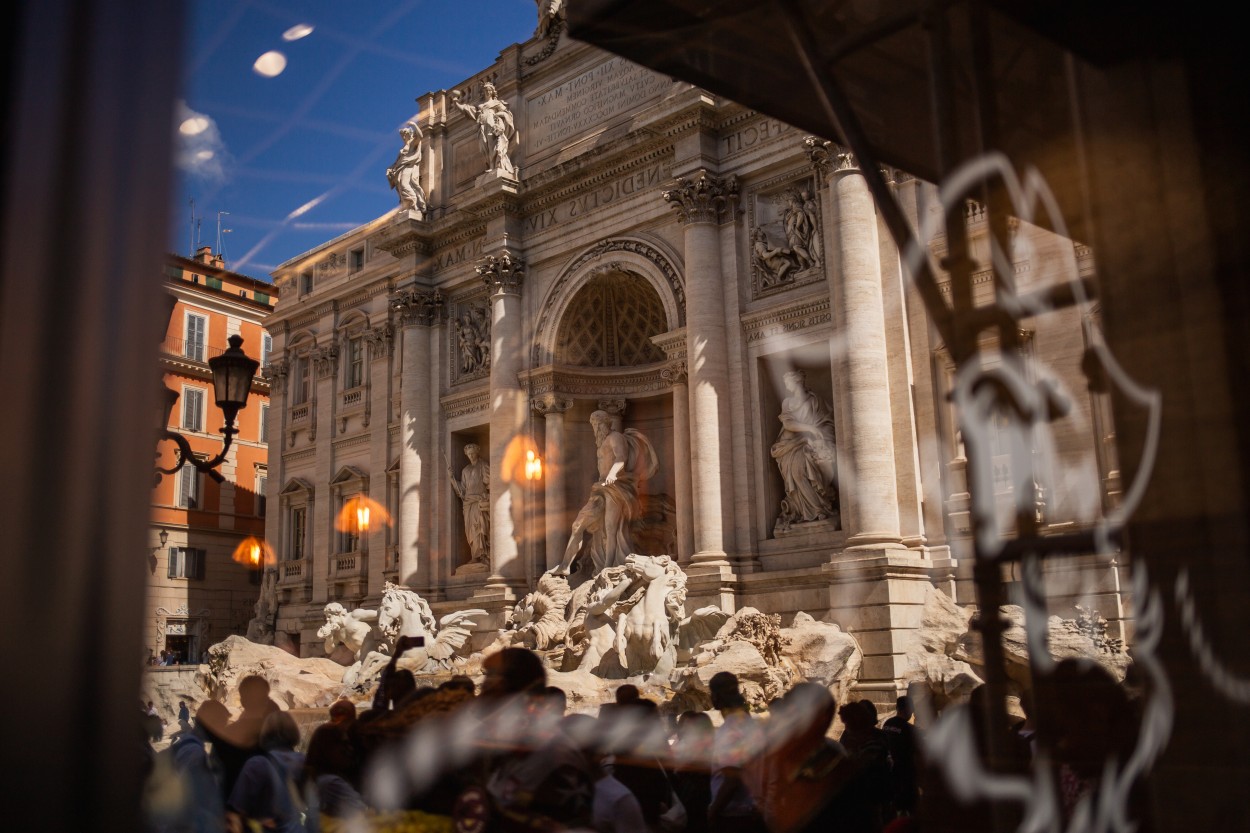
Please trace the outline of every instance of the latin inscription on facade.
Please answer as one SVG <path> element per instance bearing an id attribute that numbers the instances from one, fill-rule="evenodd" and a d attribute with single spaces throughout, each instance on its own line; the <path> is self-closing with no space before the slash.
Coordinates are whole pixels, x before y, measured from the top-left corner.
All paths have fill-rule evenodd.
<path id="1" fill-rule="evenodd" d="M 532 155 L 562 144 L 572 137 L 594 128 L 601 127 L 618 115 L 631 112 L 648 100 L 666 91 L 671 84 L 671 80 L 618 57 L 590 69 L 548 91 L 526 100 L 526 129 L 521 136 L 527 144 L 527 153 Z"/>
<path id="2" fill-rule="evenodd" d="M 541 232 L 570 219 L 576 218 L 600 207 L 646 189 L 658 186 L 666 182 L 663 165 L 657 164 L 639 171 L 623 176 L 530 215 L 525 221 L 525 232 L 530 233 Z"/>
<path id="3" fill-rule="evenodd" d="M 748 124 L 740 129 L 721 138 L 723 152 L 726 156 L 733 155 L 751 148 L 756 145 L 794 131 L 790 125 L 773 119 L 761 118 Z"/>
<path id="4" fill-rule="evenodd" d="M 482 256 L 483 247 L 482 238 L 478 237 L 473 240 L 450 249 L 443 250 L 438 253 L 435 264 L 435 271 L 438 272 L 467 261 L 475 261 Z"/>

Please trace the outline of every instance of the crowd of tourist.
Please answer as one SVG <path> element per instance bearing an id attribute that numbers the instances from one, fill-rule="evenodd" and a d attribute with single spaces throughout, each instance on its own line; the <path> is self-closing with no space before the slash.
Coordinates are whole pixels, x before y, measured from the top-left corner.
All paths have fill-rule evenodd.
<path id="1" fill-rule="evenodd" d="M 602 833 L 802 833 L 822 831 L 865 833 L 992 828 L 973 808 L 956 811 L 941 780 L 928 776 L 909 698 L 899 698 L 896 713 L 879 726 L 876 708 L 867 699 L 837 704 L 825 686 L 800 682 L 758 716 L 749 710 L 733 674 L 721 672 L 710 679 L 711 706 L 721 720 L 698 710 L 665 715 L 633 685 L 623 684 L 595 716 L 568 713 L 565 691 L 549 685 L 537 654 L 512 647 L 485 658 L 480 687 L 467 677 L 453 677 L 436 688 L 418 687 L 412 674 L 395 666 L 402 644 L 382 675 L 371 707 L 361 710 L 345 699 L 334 703 L 302 747 L 297 722 L 270 699 L 267 681 L 254 675 L 239 683 L 242 712 L 233 719 L 223 704 L 207 699 L 153 766 L 153 780 L 176 780 L 178 802 L 159 798 L 169 790 L 149 789 L 148 814 L 152 831 L 422 831 L 426 833 L 586 830 Z M 957 826 L 937 821 L 920 809 L 922 792 L 942 814 Z M 1012 729 L 1027 756 L 1028 724 Z M 829 735 L 836 716 L 844 727 L 836 740 Z M 1075 783 L 1094 772 L 1072 770 Z"/>

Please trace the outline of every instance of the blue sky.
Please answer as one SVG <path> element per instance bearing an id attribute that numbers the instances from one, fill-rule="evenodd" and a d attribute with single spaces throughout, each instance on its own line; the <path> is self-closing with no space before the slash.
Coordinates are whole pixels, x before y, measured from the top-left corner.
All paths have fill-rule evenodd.
<path id="1" fill-rule="evenodd" d="M 492 63 L 502 49 L 531 37 L 537 21 L 534 0 L 396 0 L 392 2 L 332 0 L 199 0 L 190 5 L 180 123 L 178 165 L 179 186 L 171 213 L 170 249 L 188 255 L 193 242 L 192 206 L 199 220 L 198 243 L 217 249 L 219 211 L 222 244 L 228 268 L 265 280 L 278 264 L 387 212 L 397 203 L 384 175 L 400 145 L 397 129 L 417 113 L 416 98 L 427 91 L 448 89 Z M 253 67 L 259 57 L 275 50 L 286 63 L 279 74 L 266 76 Z"/>

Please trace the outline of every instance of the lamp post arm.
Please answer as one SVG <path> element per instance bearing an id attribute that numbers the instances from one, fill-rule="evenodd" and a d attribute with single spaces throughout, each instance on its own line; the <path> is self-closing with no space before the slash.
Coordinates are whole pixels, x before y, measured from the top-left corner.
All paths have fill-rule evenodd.
<path id="1" fill-rule="evenodd" d="M 225 438 L 221 452 L 211 460 L 205 461 L 198 460 L 194 455 L 189 443 L 183 435 L 166 429 L 162 430 L 161 438 L 173 441 L 178 447 L 178 457 L 174 465 L 168 469 L 158 467 L 158 472 L 167 475 L 175 474 L 185 465 L 190 465 L 214 479 L 219 484 L 223 482 L 225 478 L 216 469 L 225 459 L 232 444 L 233 436 L 238 432 L 232 425 L 228 425 L 221 430 Z"/>

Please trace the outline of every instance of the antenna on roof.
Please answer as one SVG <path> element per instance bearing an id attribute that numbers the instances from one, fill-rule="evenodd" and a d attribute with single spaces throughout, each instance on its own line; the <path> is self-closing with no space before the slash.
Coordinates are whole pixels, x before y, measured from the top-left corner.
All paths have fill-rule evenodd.
<path id="1" fill-rule="evenodd" d="M 219 251 L 218 253 L 221 259 L 223 268 L 228 268 L 225 247 L 224 236 L 219 244 Z M 232 229 L 227 228 L 221 230 L 221 234 L 224 235 L 232 232 Z"/>
<path id="2" fill-rule="evenodd" d="M 222 251 L 222 236 L 221 219 L 222 215 L 229 215 L 230 212 L 226 211 L 217 211 L 217 235 L 215 252 L 220 255 Z"/>
<path id="3" fill-rule="evenodd" d="M 189 199 L 190 211 L 190 249 L 189 258 L 194 258 L 195 252 L 197 222 L 195 215 L 195 206 L 194 199 Z"/>

